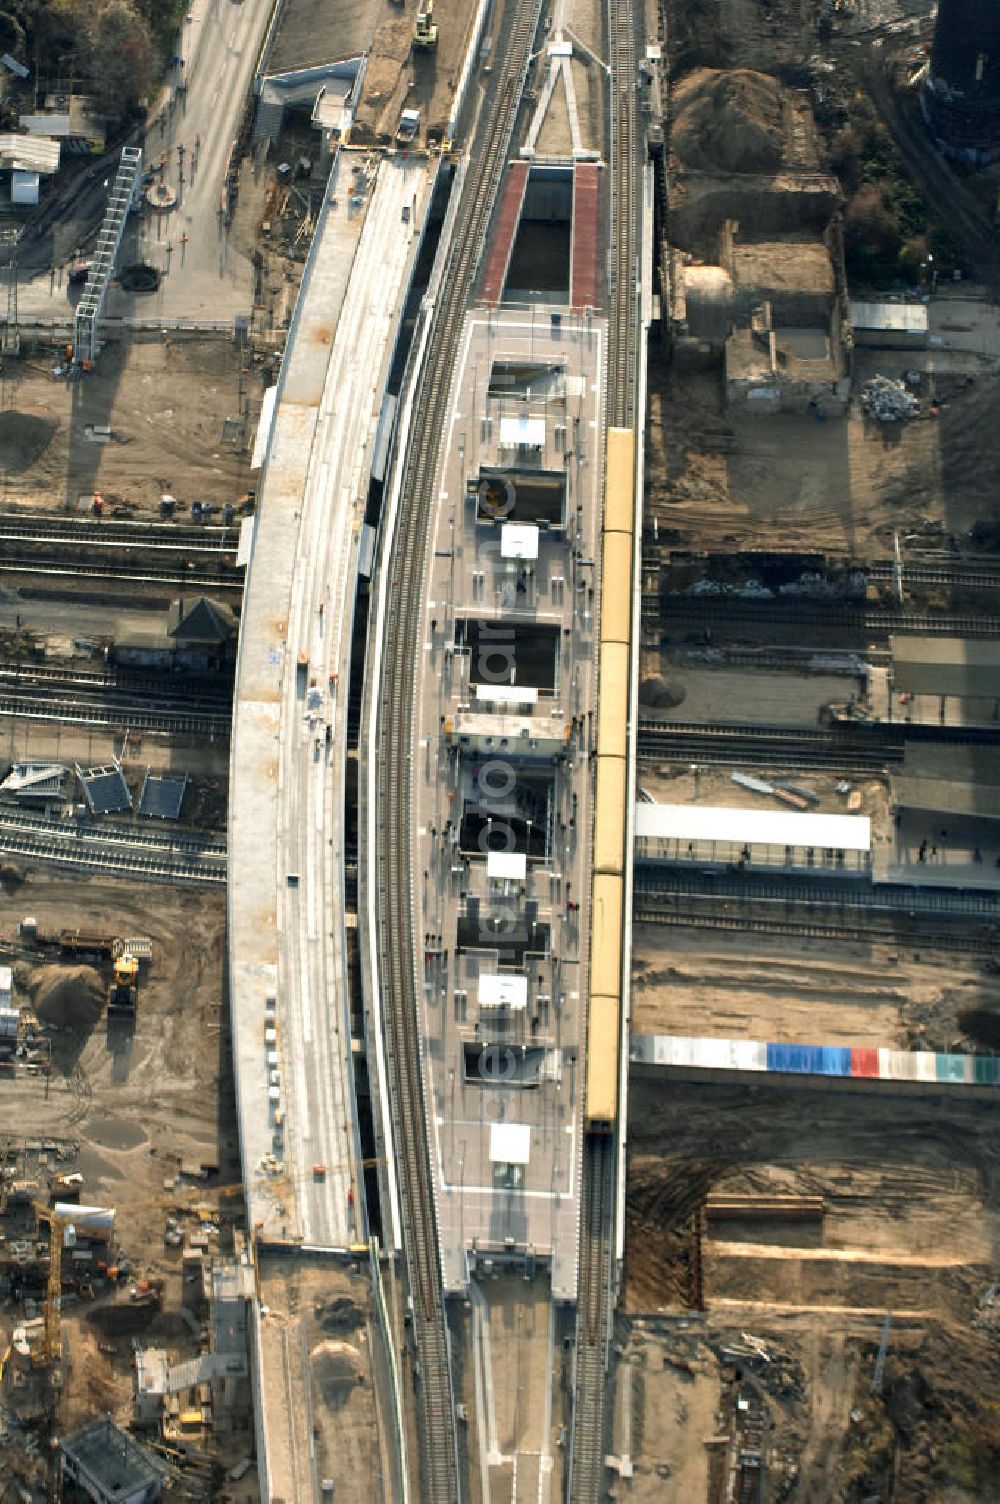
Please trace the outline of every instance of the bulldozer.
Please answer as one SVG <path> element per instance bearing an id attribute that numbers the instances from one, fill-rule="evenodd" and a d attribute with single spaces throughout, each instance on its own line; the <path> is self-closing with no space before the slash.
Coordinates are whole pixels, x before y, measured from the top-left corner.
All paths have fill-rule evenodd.
<path id="1" fill-rule="evenodd" d="M 137 1012 L 139 963 L 138 959 L 126 950 L 114 959 L 113 977 L 108 996 L 108 1019 L 134 1020 Z"/>

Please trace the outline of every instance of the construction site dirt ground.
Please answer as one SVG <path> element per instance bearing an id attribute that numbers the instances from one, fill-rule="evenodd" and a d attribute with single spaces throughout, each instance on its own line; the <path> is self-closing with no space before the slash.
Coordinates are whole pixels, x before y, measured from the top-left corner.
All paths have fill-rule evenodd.
<path id="1" fill-rule="evenodd" d="M 770 0 L 765 6 L 754 0 L 671 0 L 668 10 L 672 66 L 685 69 L 696 66 L 757 68 L 773 70 L 804 62 L 815 52 L 821 0 Z M 909 21 L 926 22 L 933 10 L 932 0 L 851 0 L 838 11 L 836 32 L 849 41 L 854 36 L 874 37 L 881 30 Z"/>
<path id="2" fill-rule="evenodd" d="M 326 1258 L 294 1258 L 264 1255 L 260 1260 L 262 1366 L 267 1403 L 277 1412 L 287 1409 L 286 1429 L 274 1422 L 269 1431 L 269 1464 L 272 1476 L 289 1484 L 313 1464 L 317 1478 L 333 1478 L 336 1499 L 362 1504 L 376 1496 L 374 1479 L 387 1481 L 385 1452 L 392 1424 L 387 1415 L 376 1416 L 375 1368 L 381 1343 L 373 1317 L 371 1288 L 366 1259 L 341 1265 Z M 308 1446 L 312 1462 L 307 1462 L 298 1448 Z"/>
<path id="3" fill-rule="evenodd" d="M 239 415 L 239 358 L 232 337 L 154 336 L 108 342 L 94 370 L 75 383 L 54 379 L 52 372 L 59 355 L 52 349 L 6 365 L 0 385 L 0 508 L 18 505 L 72 512 L 87 508 L 93 491 L 101 492 L 110 508 L 125 505 L 143 511 L 158 510 L 162 494 L 174 494 L 182 508 L 195 499 L 220 504 L 237 501 L 247 487 L 249 455 L 222 441 L 223 422 Z M 99 444 L 86 437 L 87 425 L 111 427 L 111 442 Z"/>
<path id="4" fill-rule="evenodd" d="M 980 959 L 950 953 L 944 966 L 938 954 L 913 946 L 800 939 L 793 936 L 739 935 L 638 922 L 633 929 L 631 1024 L 634 1034 L 657 1034 L 919 1050 L 992 1049 L 1000 1038 L 997 975 Z"/>
<path id="5" fill-rule="evenodd" d="M 647 528 L 655 519 L 662 539 L 676 546 L 721 549 L 781 547 L 861 557 L 890 555 L 895 531 L 921 531 L 932 525 L 946 534 L 960 535 L 979 522 L 991 522 L 996 504 L 992 479 L 1000 465 L 1000 431 L 994 417 L 1000 392 L 1000 375 L 979 371 L 979 357 L 970 357 L 968 373 L 948 372 L 933 378 L 944 404 L 934 419 L 925 396 L 924 414 L 912 423 L 887 427 L 869 421 L 855 403 L 846 419 L 831 418 L 824 423 L 788 414 L 759 418 L 726 409 L 720 369 L 661 367 L 651 379 L 645 502 Z M 920 369 L 922 352 L 860 351 L 855 362 L 855 387 L 877 371 L 894 375 L 900 364 Z"/>
<path id="6" fill-rule="evenodd" d="M 442 137 L 454 105 L 457 86 L 477 9 L 451 0 L 435 0 L 433 19 L 438 29 L 437 46 L 423 50 L 412 45 L 418 6 L 415 0 L 403 6 L 383 0 L 365 70 L 363 94 L 355 112 L 351 138 L 354 145 L 379 138 L 392 139 L 397 129 L 402 108 L 417 108 L 421 114 L 421 133 L 431 130 Z"/>
<path id="7" fill-rule="evenodd" d="M 712 1086 L 633 1079 L 630 1089 L 625 1289 L 626 1308 L 649 1317 L 633 1330 L 629 1359 L 639 1368 L 635 1497 L 653 1499 L 665 1476 L 686 1481 L 677 1498 L 706 1498 L 706 1440 L 727 1428 L 719 1398 L 719 1342 L 761 1338 L 772 1350 L 769 1361 L 745 1366 L 748 1380 L 766 1396 L 771 1421 L 765 1449 L 765 1499 L 799 1500 L 995 1500 L 1000 1441 L 995 1404 L 1000 1368 L 993 1307 L 994 1253 L 1000 1225 L 997 1179 L 1000 1134 L 992 1105 L 953 1098 Z M 707 1221 L 700 1244 L 704 1312 L 681 1322 L 694 1290 L 694 1217 L 708 1195 L 821 1197 L 819 1220 L 748 1216 L 742 1221 Z M 885 1312 L 893 1312 L 882 1395 L 870 1392 Z"/>
<path id="8" fill-rule="evenodd" d="M 84 1201 L 117 1208 L 116 1238 L 142 1271 L 167 1278 L 162 1312 L 132 1311 L 124 1289 L 113 1302 L 100 1290 L 96 1301 L 67 1306 L 65 1328 L 68 1374 L 60 1405 L 60 1423 L 66 1427 L 108 1407 L 127 1419 L 132 1389 L 131 1335 L 191 1357 L 198 1343 L 181 1316 L 181 1253 L 164 1247 L 164 1223 L 183 1187 L 172 1193 L 164 1188 L 183 1165 L 218 1167 L 206 1184 L 197 1183 L 197 1201 L 222 1208 L 223 1223 L 242 1216 L 241 1194 L 218 1201 L 215 1186 L 240 1180 L 230 1054 L 225 971 L 225 897 L 220 891 L 64 877 L 56 870 L 5 864 L 0 875 L 0 937 L 17 945 L 17 923 L 33 914 L 43 934 L 72 928 L 108 935 L 149 935 L 153 943 L 152 965 L 141 978 L 137 1020 L 132 1034 L 93 1016 L 104 999 L 94 980 L 85 998 L 76 974 L 45 1005 L 52 1042 L 52 1077 L 0 1076 L 0 1124 L 7 1149 L 32 1140 L 54 1141 L 71 1149 L 58 1169 L 82 1173 Z M 35 959 L 29 947 L 4 957 L 15 969 L 14 1006 L 39 1005 Z M 117 1353 L 98 1352 L 100 1342 Z"/>

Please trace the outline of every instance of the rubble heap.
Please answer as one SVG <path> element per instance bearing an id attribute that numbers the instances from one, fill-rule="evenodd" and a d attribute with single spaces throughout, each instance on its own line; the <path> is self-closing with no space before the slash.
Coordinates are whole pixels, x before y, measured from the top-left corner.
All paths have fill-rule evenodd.
<path id="1" fill-rule="evenodd" d="M 916 416 L 919 410 L 919 401 L 906 387 L 903 382 L 880 375 L 876 375 L 863 385 L 860 394 L 861 405 L 864 412 L 881 422 L 897 422 L 906 421 Z"/>

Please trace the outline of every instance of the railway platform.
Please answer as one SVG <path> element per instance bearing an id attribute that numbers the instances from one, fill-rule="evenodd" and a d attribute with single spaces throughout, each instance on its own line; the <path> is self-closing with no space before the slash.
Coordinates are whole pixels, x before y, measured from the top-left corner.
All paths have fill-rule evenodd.
<path id="1" fill-rule="evenodd" d="M 576 1294 L 585 1028 L 589 942 L 589 783 L 586 744 L 595 703 L 594 642 L 602 470 L 600 421 L 606 326 L 600 318 L 551 317 L 548 310 L 478 310 L 467 316 L 451 397 L 424 600 L 417 686 L 420 732 L 413 754 L 418 925 L 423 934 L 421 1032 L 444 1288 L 465 1293 L 475 1270 L 510 1258 L 549 1265 L 554 1299 L 571 1301 Z M 512 392 L 502 378 L 513 371 L 522 385 Z"/>

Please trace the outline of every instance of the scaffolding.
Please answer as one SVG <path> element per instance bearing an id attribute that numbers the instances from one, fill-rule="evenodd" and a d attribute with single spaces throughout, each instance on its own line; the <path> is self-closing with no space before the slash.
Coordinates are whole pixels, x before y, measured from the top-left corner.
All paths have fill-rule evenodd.
<path id="1" fill-rule="evenodd" d="M 74 354 L 77 361 L 94 361 L 97 351 L 97 327 L 107 290 L 114 268 L 128 214 L 136 199 L 140 188 L 142 167 L 142 149 L 125 146 L 109 195 L 108 203 L 92 257 L 92 263 L 83 293 L 76 309 Z"/>

